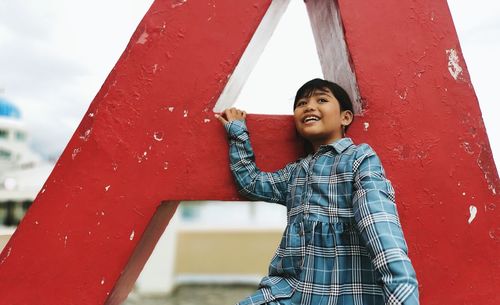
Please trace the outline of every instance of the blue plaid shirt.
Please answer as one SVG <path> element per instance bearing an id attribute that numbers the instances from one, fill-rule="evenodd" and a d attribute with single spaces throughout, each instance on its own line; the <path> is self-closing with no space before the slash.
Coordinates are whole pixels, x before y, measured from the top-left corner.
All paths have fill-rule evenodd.
<path id="1" fill-rule="evenodd" d="M 321 146 L 317 152 L 290 164 L 275 172 L 262 172 L 256 167 L 247 129 L 243 121 L 233 121 L 225 125 L 230 141 L 230 166 L 241 193 L 252 199 L 278 203 L 287 206 L 287 225 L 278 248 L 270 263 L 269 275 L 263 278 L 256 293 L 237 304 L 242 305 L 259 304 L 334 305 L 419 304 L 417 282 L 415 272 L 407 255 L 407 247 L 397 213 L 393 188 L 385 176 L 380 160 L 368 144 L 354 145 L 350 138 L 344 138 L 327 145 Z"/>

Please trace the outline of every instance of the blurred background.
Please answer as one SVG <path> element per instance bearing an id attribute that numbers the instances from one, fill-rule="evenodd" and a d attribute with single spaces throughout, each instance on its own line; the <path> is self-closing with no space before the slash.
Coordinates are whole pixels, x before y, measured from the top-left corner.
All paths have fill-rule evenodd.
<path id="1" fill-rule="evenodd" d="M 0 0 L 0 250 L 7 241 L 42 186 L 94 97 L 126 46 L 136 27 L 153 1 L 149 0 L 66 1 L 60 0 L 34 0 L 14 1 Z M 138 280 L 126 304 L 232 304 L 251 293 L 267 270 L 267 266 L 276 248 L 286 221 L 286 208 L 266 203 L 232 202 L 186 202 L 181 205 Z M 251 113 L 290 114 L 296 89 L 306 81 L 322 75 L 305 7 L 302 1 L 292 0 L 281 21 L 234 105 Z M 500 161 L 500 109 L 496 87 L 499 79 L 500 63 L 496 58 L 500 51 L 500 2 L 488 0 L 448 0 L 460 39 L 462 49 L 480 105 L 496 164 Z"/>

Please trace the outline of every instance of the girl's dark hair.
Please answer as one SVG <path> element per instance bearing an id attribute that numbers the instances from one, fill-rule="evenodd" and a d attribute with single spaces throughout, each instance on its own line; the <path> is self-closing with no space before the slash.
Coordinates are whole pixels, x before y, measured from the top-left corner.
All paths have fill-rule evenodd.
<path id="1" fill-rule="evenodd" d="M 312 96 L 315 90 L 323 90 L 328 89 L 339 102 L 341 111 L 349 110 L 354 113 L 352 101 L 346 91 L 339 85 L 333 82 L 317 78 L 311 80 L 307 82 L 299 88 L 296 94 L 294 102 L 293 109 L 295 110 L 297 103 L 301 98 L 308 97 Z M 349 126 L 346 126 L 346 130 L 347 130 Z"/>

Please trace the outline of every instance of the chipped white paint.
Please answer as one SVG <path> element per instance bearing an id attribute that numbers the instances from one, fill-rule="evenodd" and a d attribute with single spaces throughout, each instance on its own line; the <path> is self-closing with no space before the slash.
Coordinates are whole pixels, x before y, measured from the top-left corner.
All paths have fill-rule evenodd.
<path id="1" fill-rule="evenodd" d="M 168 107 L 168 110 L 171 112 L 173 112 L 175 108 L 173 107 Z"/>
<path id="2" fill-rule="evenodd" d="M 34 225 L 36 225 L 40 224 L 39 223 L 36 219 L 34 223 L 36 224 Z"/>
<path id="3" fill-rule="evenodd" d="M 100 283 L 102 285 L 104 285 L 105 281 L 105 279 L 103 276 Z"/>
<path id="4" fill-rule="evenodd" d="M 363 123 L 364 129 L 364 131 L 368 131 L 369 126 L 370 126 L 369 122 L 365 122 Z"/>
<path id="5" fill-rule="evenodd" d="M 107 185 L 105 188 L 106 193 L 109 189 L 111 187 L 109 186 L 111 185 Z"/>
<path id="6" fill-rule="evenodd" d="M 462 195 L 465 196 L 466 196 L 466 192 L 463 192 Z"/>
<path id="7" fill-rule="evenodd" d="M 147 41 L 147 39 L 149 35 L 145 30 L 140 36 L 139 39 L 135 42 L 138 44 L 145 44 Z"/>
<path id="8" fill-rule="evenodd" d="M 157 141 L 162 141 L 163 139 L 163 134 L 162 132 L 158 132 L 158 131 L 154 133 L 153 138 Z"/>
<path id="9" fill-rule="evenodd" d="M 184 110 L 183 115 L 185 117 L 189 116 L 188 115 L 188 110 Z"/>
<path id="10" fill-rule="evenodd" d="M 164 163 L 164 167 L 163 167 L 166 171 L 168 169 L 169 163 L 170 162 L 165 161 Z"/>
<path id="11" fill-rule="evenodd" d="M 158 64 L 154 64 L 153 67 L 153 71 L 152 71 L 154 75 L 156 73 L 158 66 Z"/>
<path id="12" fill-rule="evenodd" d="M 92 129 L 91 127 L 90 129 L 86 130 L 84 134 L 85 135 L 80 136 L 80 139 L 84 140 L 82 141 L 87 141 L 89 139 Z"/>
<path id="13" fill-rule="evenodd" d="M 133 229 L 132 231 L 129 238 L 131 241 L 133 240 L 135 235 L 135 231 Z"/>
<path id="14" fill-rule="evenodd" d="M 210 119 L 204 119 L 204 123 L 209 123 L 210 121 Z"/>
<path id="15" fill-rule="evenodd" d="M 64 247 L 68 246 L 67 245 L 68 236 L 66 234 L 64 237 Z"/>
<path id="16" fill-rule="evenodd" d="M 112 163 L 113 172 L 114 171 L 116 171 L 118 167 L 118 164 L 116 163 Z"/>
<path id="17" fill-rule="evenodd" d="M 184 5 L 187 1 L 188 0 L 174 0 L 172 3 L 171 7 L 174 8 Z"/>
<path id="18" fill-rule="evenodd" d="M 68 208 L 69 207 L 69 203 L 66 203 L 65 206 L 65 208 Z"/>
<path id="19" fill-rule="evenodd" d="M 41 193 L 44 193 L 45 192 L 45 188 L 44 187 L 41 191 Z"/>
<path id="20" fill-rule="evenodd" d="M 75 148 L 72 153 L 72 160 L 76 159 L 75 158 L 81 150 L 81 148 Z"/>
<path id="21" fill-rule="evenodd" d="M 94 113 L 92 112 L 91 112 L 87 115 L 90 117 L 94 117 Z"/>
<path id="22" fill-rule="evenodd" d="M 404 88 L 406 89 L 401 93 L 398 92 L 400 91 L 396 91 L 398 95 L 401 100 L 405 101 L 408 95 L 408 88 Z"/>
<path id="23" fill-rule="evenodd" d="M 456 50 L 454 49 L 450 49 L 445 51 L 448 56 L 448 69 L 452 77 L 456 80 L 457 80 L 460 75 L 463 71 L 462 67 L 459 64 L 459 58 Z"/>
<path id="24" fill-rule="evenodd" d="M 9 247 L 5 256 L 0 263 L 0 265 L 4 263 L 6 259 L 10 256 L 12 248 L 13 247 Z"/>
<path id="25" fill-rule="evenodd" d="M 472 204 L 469 208 L 470 216 L 468 220 L 468 222 L 470 225 L 475 218 L 477 213 L 477 208 L 473 205 Z"/>

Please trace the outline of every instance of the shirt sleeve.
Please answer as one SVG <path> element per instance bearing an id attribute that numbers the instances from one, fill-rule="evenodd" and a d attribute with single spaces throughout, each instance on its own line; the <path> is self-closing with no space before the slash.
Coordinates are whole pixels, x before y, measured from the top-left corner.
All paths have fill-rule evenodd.
<path id="1" fill-rule="evenodd" d="M 390 182 L 385 176 L 384 170 L 378 157 L 369 145 L 363 143 L 354 163 L 354 187 L 353 204 L 354 216 L 363 241 L 369 252 L 374 266 L 382 279 L 386 305 L 419 305 L 418 284 L 415 272 L 408 255 L 407 246 L 399 219 L 395 203 L 395 196 L 393 188 Z"/>
<path id="2" fill-rule="evenodd" d="M 238 187 L 239 192 L 250 199 L 268 201 L 285 205 L 288 188 L 288 182 L 292 173 L 296 166 L 296 163 L 291 163 L 276 172 L 263 172 L 259 170 L 255 163 L 255 159 L 249 138 L 249 134 L 244 121 L 237 120 L 226 123 L 225 127 L 229 137 L 229 147 L 230 167 Z"/>

